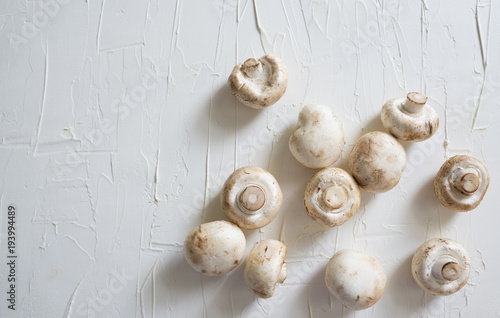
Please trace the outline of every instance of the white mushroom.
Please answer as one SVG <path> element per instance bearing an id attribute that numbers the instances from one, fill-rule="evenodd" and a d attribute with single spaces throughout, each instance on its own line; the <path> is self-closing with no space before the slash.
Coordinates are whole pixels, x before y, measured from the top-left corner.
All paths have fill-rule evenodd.
<path id="1" fill-rule="evenodd" d="M 339 168 L 327 168 L 320 171 L 313 176 L 307 184 L 304 196 L 304 203 L 306 211 L 311 218 L 321 225 L 332 227 L 343 224 L 357 212 L 360 205 L 360 190 L 356 182 L 350 174 L 344 170 Z"/>
<path id="2" fill-rule="evenodd" d="M 255 229 L 260 228 L 270 223 L 277 215 L 281 207 L 283 198 L 281 190 L 277 181 L 268 171 L 258 167 L 243 167 L 232 173 L 226 181 L 221 192 L 221 205 L 224 212 L 230 221 L 245 229 Z"/>
<path id="3" fill-rule="evenodd" d="M 315 104 L 311 104 L 304 107 L 301 111 L 298 118 L 298 128 L 291 136 L 289 142 L 289 147 L 296 160 L 306 167 L 315 169 L 328 167 L 336 162 L 341 155 L 344 144 L 344 136 L 343 129 L 330 108 L 324 105 Z"/>
<path id="4" fill-rule="evenodd" d="M 475 209 L 481 202 L 489 186 L 489 174 L 485 166 L 478 160 L 470 156 L 464 155 L 458 155 L 447 160 L 442 166 L 438 172 L 434 180 L 434 190 L 440 202 L 449 209 L 456 211 L 469 211 Z"/>
<path id="5" fill-rule="evenodd" d="M 381 119 L 387 131 L 398 139 L 406 141 L 416 142 L 425 140 L 431 137 L 437 130 L 439 126 L 439 118 L 435 110 L 427 104 L 427 97 L 421 93 L 412 92 L 407 94 L 407 98 L 397 98 L 390 100 L 384 104 L 381 113 Z"/>
<path id="6" fill-rule="evenodd" d="M 253 58 L 247 59 L 244 63 L 236 65 L 228 79 L 228 84 L 232 93 L 239 101 L 248 106 L 257 109 L 262 109 L 275 103 L 282 97 L 286 90 L 288 82 L 288 74 L 286 66 L 280 58 L 274 55 L 268 54 L 257 60 Z"/>
<path id="7" fill-rule="evenodd" d="M 252 292 L 256 296 L 262 298 L 269 298 L 273 296 L 275 289 L 277 283 L 283 283 L 287 275 L 287 265 L 284 263 L 287 251 L 286 247 L 282 242 L 275 240 L 265 240 L 255 244 L 248 256 L 245 264 L 244 275 L 244 280 L 246 285 Z"/>
<path id="8" fill-rule="evenodd" d="M 246 249 L 246 240 L 244 235 L 240 228 L 233 224 L 225 221 L 215 221 L 200 225 L 192 230 L 188 235 L 184 244 L 184 256 L 189 265 L 194 269 L 204 275 L 211 276 L 218 276 L 226 273 L 234 269 L 243 259 Z"/>
<path id="9" fill-rule="evenodd" d="M 349 157 L 349 167 L 353 176 L 361 188 L 372 193 L 379 193 L 388 191 L 397 185 L 400 179 L 406 163 L 406 155 L 404 149 L 398 141 L 392 136 L 384 132 L 374 131 L 364 135 L 357 141 L 352 150 Z"/>
<path id="10" fill-rule="evenodd" d="M 471 270 L 470 259 L 466 250 L 457 242 L 453 240 L 445 238 L 435 238 L 421 245 L 416 251 L 412 260 L 412 273 L 414 278 L 417 283 L 424 291 L 437 295 L 443 296 L 452 294 L 458 291 L 467 283 Z"/>
<path id="11" fill-rule="evenodd" d="M 382 296 L 384 292 L 386 284 L 386 277 L 384 269 L 380 263 L 375 259 L 363 253 L 353 250 L 347 249 L 338 252 L 331 258 L 327 266 L 325 280 L 328 290 L 346 307 L 353 310 L 361 310 L 366 309 L 374 305 Z"/>

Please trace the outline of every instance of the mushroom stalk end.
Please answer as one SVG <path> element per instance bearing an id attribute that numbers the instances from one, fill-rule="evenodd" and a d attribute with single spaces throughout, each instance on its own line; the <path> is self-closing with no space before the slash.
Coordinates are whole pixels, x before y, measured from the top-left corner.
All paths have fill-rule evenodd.
<path id="1" fill-rule="evenodd" d="M 451 281 L 458 279 L 461 275 L 462 273 L 462 269 L 458 263 L 454 262 L 447 262 L 442 268 L 441 273 L 442 277 L 446 280 Z"/>
<path id="2" fill-rule="evenodd" d="M 243 72 L 245 73 L 247 77 L 251 78 L 255 78 L 259 76 L 262 72 L 263 71 L 261 62 L 253 58 L 250 58 L 245 61 L 241 67 Z"/>
<path id="3" fill-rule="evenodd" d="M 239 197 L 239 203 L 243 208 L 245 210 L 249 212 L 254 212 L 259 210 L 264 205 L 265 201 L 265 193 L 259 186 L 252 185 L 245 188 L 241 193 Z"/>
<path id="4" fill-rule="evenodd" d="M 464 194 L 468 195 L 473 193 L 478 190 L 478 189 L 480 185 L 480 180 L 476 174 L 472 173 L 466 173 L 459 177 L 457 184 L 456 182 L 456 188 Z"/>
<path id="5" fill-rule="evenodd" d="M 419 93 L 413 92 L 407 94 L 407 99 L 403 102 L 402 106 L 404 110 L 411 114 L 415 114 L 416 115 L 421 114 L 427 101 L 427 97 L 424 95 Z"/>
<path id="6" fill-rule="evenodd" d="M 344 205 L 345 202 L 347 198 L 347 194 L 345 189 L 343 187 L 334 185 L 334 186 L 328 188 L 323 194 L 323 200 L 325 204 L 329 207 L 333 209 L 337 209 Z"/>

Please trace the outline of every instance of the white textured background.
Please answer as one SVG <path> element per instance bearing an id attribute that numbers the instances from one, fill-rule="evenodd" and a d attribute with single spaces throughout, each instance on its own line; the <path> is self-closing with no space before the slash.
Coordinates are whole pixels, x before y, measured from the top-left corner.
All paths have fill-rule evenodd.
<path id="1" fill-rule="evenodd" d="M 5 256 L 6 213 L 9 203 L 17 206 L 17 312 L 7 311 L 6 263 L 1 258 L 0 317 L 40 317 L 436 317 L 498 317 L 500 313 L 500 254 L 498 250 L 499 137 L 500 93 L 500 3 L 496 1 L 432 1 L 360 0 L 356 1 L 240 0 L 213 1 L 51 0 L 1 0 L 0 7 L 0 160 L 1 256 Z M 316 171 L 302 167 L 289 153 L 288 140 L 301 107 L 310 102 L 328 104 L 343 124 L 347 141 L 341 160 L 335 165 L 344 168 L 352 145 L 365 132 L 383 129 L 378 114 L 384 101 L 410 91 L 424 92 L 440 115 L 440 129 L 432 139 L 418 144 L 405 144 L 409 161 L 400 184 L 390 192 L 375 195 L 362 191 L 362 205 L 357 215 L 339 228 L 324 229 L 307 217 L 301 201 L 306 182 Z M 284 204 L 276 220 L 262 230 L 246 231 L 248 251 L 258 239 L 279 238 L 288 246 L 288 278 L 270 300 L 256 300 L 243 284 L 243 266 L 222 277 L 202 277 L 188 266 L 182 255 L 183 241 L 190 229 L 203 222 L 224 218 L 218 199 L 220 187 L 233 170 L 249 164 L 267 168 L 278 180 L 284 192 Z M 341 248 L 361 249 L 381 261 L 389 278 L 385 294 L 373 308 L 354 314 L 328 294 L 323 278 L 327 260 Z M 449 237 L 465 245 L 472 259 L 473 270 L 468 284 L 455 295 L 440 298 L 420 291 L 410 273 L 410 257 L 421 243 L 435 237 Z M 289 68 L 289 90 L 277 104 L 260 112 L 238 103 L 227 90 L 226 80 L 235 63 L 270 52 L 281 56 Z M 491 186 L 482 204 L 471 213 L 452 213 L 441 206 L 433 194 L 432 179 L 445 159 L 457 154 L 471 154 L 485 163 L 491 174 Z"/>

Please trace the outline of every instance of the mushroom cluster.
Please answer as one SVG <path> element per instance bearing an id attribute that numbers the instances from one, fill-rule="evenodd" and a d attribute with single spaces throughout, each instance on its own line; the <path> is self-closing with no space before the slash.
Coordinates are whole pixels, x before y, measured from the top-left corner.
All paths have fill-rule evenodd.
<path id="1" fill-rule="evenodd" d="M 192 230 L 188 235 L 184 244 L 184 255 L 187 262 L 193 269 L 206 276 L 218 276 L 230 272 L 240 264 L 244 256 L 246 248 L 246 239 L 241 229 L 258 229 L 270 223 L 277 215 L 281 206 L 283 198 L 281 190 L 276 179 L 267 171 L 258 167 L 243 167 L 233 172 L 226 181 L 221 192 L 221 205 L 226 215 L 232 223 L 224 221 L 216 221 L 202 224 Z M 286 268 L 285 259 L 287 250 L 285 245 L 279 241 L 273 240 L 266 240 L 257 243 L 252 249 L 245 264 L 244 277 L 246 285 L 257 297 L 268 298 L 273 295 L 277 283 L 283 283 L 286 277 Z"/>
<path id="2" fill-rule="evenodd" d="M 289 147 L 292 154 L 303 166 L 320 170 L 308 181 L 304 194 L 304 207 L 308 215 L 319 224 L 330 227 L 338 226 L 349 220 L 360 208 L 361 188 L 369 192 L 378 193 L 389 191 L 398 184 L 406 164 L 406 152 L 397 139 L 405 141 L 421 141 L 430 138 L 438 129 L 439 119 L 434 109 L 427 104 L 427 97 L 419 93 L 411 92 L 404 98 L 396 98 L 385 103 L 381 112 L 381 119 L 388 133 L 376 131 L 367 133 L 356 142 L 349 156 L 349 167 L 352 175 L 342 169 L 329 167 L 340 158 L 345 141 L 343 129 L 331 109 L 323 105 L 313 104 L 305 106 L 299 114 L 298 127 L 289 139 Z M 259 229 L 273 221 L 281 208 L 284 197 L 276 179 L 267 171 L 258 167 L 243 167 L 233 172 L 225 182 L 220 197 L 222 209 L 230 222 L 216 221 L 199 225 L 188 234 L 184 246 L 184 254 L 189 266 L 204 275 L 217 276 L 229 272 L 241 263 L 246 249 L 246 239 L 241 229 Z M 382 264 L 373 257 L 355 250 L 345 249 L 334 254 L 328 263 L 325 275 L 325 282 L 328 289 L 344 306 L 353 310 L 362 310 L 371 307 L 381 299 L 386 285 L 386 276 Z M 418 285 L 427 292 L 439 295 L 449 295 L 458 291 L 467 283 L 471 271 L 470 260 L 466 250 L 458 243 L 450 239 L 436 238 L 421 245 L 414 254 L 411 266 L 413 276 Z M 245 105 L 260 109 L 276 103 L 284 94 L 288 79 L 286 67 L 278 57 L 269 54 L 258 60 L 251 58 L 235 67 L 228 80 L 233 95 Z M 444 163 L 434 179 L 434 191 L 443 205 L 455 211 L 468 211 L 477 207 L 488 189 L 489 177 L 486 167 L 476 159 L 468 156 L 455 156 Z M 263 240 L 254 245 L 245 262 L 244 283 L 256 297 L 267 298 L 274 296 L 276 285 L 284 282 L 287 276 L 287 246 L 278 240 Z"/>

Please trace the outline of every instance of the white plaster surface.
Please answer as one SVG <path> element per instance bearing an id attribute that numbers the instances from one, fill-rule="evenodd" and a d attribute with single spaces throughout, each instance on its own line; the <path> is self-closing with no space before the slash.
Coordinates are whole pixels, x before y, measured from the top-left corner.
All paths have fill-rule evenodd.
<path id="1" fill-rule="evenodd" d="M 500 313 L 500 254 L 498 248 L 500 153 L 499 147 L 500 121 L 500 2 L 492 0 L 443 1 L 377 0 L 336 1 L 276 0 L 167 1 L 97 0 L 1 0 L 0 5 L 0 206 L 1 212 L 0 317 L 498 317 Z M 385 101 L 411 91 L 424 92 L 440 116 L 440 128 L 433 138 L 418 144 L 403 143 L 409 160 L 399 185 L 389 192 L 376 195 L 363 191 L 360 211 L 339 228 L 323 228 L 308 217 L 303 207 L 303 190 L 315 171 L 299 164 L 288 150 L 288 138 L 296 127 L 298 112 L 308 102 L 330 105 L 343 127 L 347 144 L 336 166 L 348 170 L 347 157 L 355 141 L 366 132 L 383 129 L 378 113 Z M 225 179 L 237 168 L 248 165 L 260 166 L 271 172 L 281 185 L 285 201 L 275 221 L 261 230 L 245 231 L 248 251 L 260 239 L 281 239 L 287 246 L 288 278 L 271 299 L 256 299 L 243 283 L 243 265 L 222 277 L 203 277 L 188 266 L 182 253 L 184 237 L 200 223 L 224 218 L 218 196 Z M 355 248 L 379 259 L 388 274 L 385 295 L 374 307 L 356 313 L 342 307 L 328 292 L 323 277 L 328 260 L 338 249 Z M 472 273 L 467 286 L 447 298 L 425 294 L 413 280 L 410 270 L 411 257 L 420 244 L 434 237 L 449 237 L 461 243 L 471 255 Z M 278 103 L 260 112 L 241 105 L 230 93 L 225 82 L 235 64 L 268 53 L 280 55 L 289 69 L 289 89 Z M 491 185 L 482 204 L 470 213 L 456 213 L 441 207 L 432 190 L 432 178 L 446 159 L 457 154 L 470 154 L 485 163 L 491 173 Z M 7 309 L 7 208 L 13 203 L 17 209 L 16 230 L 16 311 Z"/>

